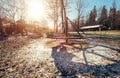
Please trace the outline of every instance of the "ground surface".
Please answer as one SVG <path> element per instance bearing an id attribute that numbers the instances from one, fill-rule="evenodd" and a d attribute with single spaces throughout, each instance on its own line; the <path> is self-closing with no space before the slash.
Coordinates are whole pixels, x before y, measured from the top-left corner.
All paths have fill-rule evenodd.
<path id="1" fill-rule="evenodd" d="M 33 39 L 29 37 L 25 36 L 21 36 L 15 37 L 11 36 L 11 37 L 6 38 L 1 41 L 0 42 L 0 78 L 55 78 L 53 77 L 62 78 L 79 78 L 84 77 L 89 78 L 89 77 L 93 78 L 98 77 L 102 78 L 106 76 L 107 77 L 120 77 L 120 40 L 111 40 L 94 38 L 90 38 L 79 40 L 72 40 L 68 42 L 72 43 L 67 45 L 64 44 L 64 40 L 54 40 L 46 38 L 43 38 Z M 76 44 L 73 43 L 78 43 Z"/>

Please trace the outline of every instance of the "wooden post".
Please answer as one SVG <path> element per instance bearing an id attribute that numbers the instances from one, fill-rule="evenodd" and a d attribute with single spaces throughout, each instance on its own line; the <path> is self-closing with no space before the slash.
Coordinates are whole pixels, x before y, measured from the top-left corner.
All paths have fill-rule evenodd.
<path id="1" fill-rule="evenodd" d="M 65 26 L 66 30 L 66 37 L 68 37 L 68 23 L 67 18 L 65 18 L 66 22 L 66 28 Z M 66 38 L 66 45 L 68 42 L 68 38 Z"/>
<path id="2" fill-rule="evenodd" d="M 63 9 L 63 0 L 61 0 L 61 13 L 62 25 L 62 33 L 64 33 L 64 20 Z"/>
<path id="3" fill-rule="evenodd" d="M 61 10 L 62 22 L 62 27 L 63 33 L 64 33 L 67 38 L 68 36 L 68 26 L 66 14 L 66 10 L 64 5 L 64 1 L 62 0 L 61 1 Z M 66 37 L 66 45 L 68 41 L 68 40 Z"/>

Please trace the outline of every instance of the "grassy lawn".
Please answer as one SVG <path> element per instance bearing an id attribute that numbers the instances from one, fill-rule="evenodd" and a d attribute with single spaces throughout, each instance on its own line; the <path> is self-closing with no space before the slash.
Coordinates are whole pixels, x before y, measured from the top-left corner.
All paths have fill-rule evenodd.
<path id="1" fill-rule="evenodd" d="M 88 31 L 84 33 L 92 34 L 90 35 L 94 34 L 101 35 L 105 35 L 116 36 L 120 36 L 120 31 Z"/>
<path id="2" fill-rule="evenodd" d="M 91 37 L 101 38 L 106 39 L 120 39 L 120 31 L 85 31 L 84 33 L 80 32 L 83 36 L 88 37 L 88 36 Z M 69 32 L 70 35 L 73 35 L 77 36 L 77 32 Z"/>

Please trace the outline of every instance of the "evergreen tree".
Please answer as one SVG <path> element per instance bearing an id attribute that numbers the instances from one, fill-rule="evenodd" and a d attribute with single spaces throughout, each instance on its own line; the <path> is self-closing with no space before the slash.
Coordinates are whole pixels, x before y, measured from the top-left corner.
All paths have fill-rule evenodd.
<path id="1" fill-rule="evenodd" d="M 94 9 L 90 12 L 89 17 L 87 21 L 87 25 L 95 25 L 96 23 L 96 19 L 97 15 L 96 6 L 94 6 Z"/>
<path id="2" fill-rule="evenodd" d="M 106 6 L 103 6 L 100 18 L 99 23 L 100 24 L 107 26 L 107 17 L 108 19 L 107 15 L 107 11 Z"/>
<path id="3" fill-rule="evenodd" d="M 96 20 L 97 14 L 96 7 L 95 5 L 92 13 L 92 24 L 95 25 L 96 24 Z"/>
<path id="4" fill-rule="evenodd" d="M 116 29 L 119 29 L 120 31 L 120 10 L 118 10 L 116 14 Z"/>
<path id="5" fill-rule="evenodd" d="M 116 5 L 115 0 L 114 0 L 113 5 L 114 6 L 110 9 L 109 16 L 109 21 L 110 29 L 116 29 L 116 24 L 115 26 L 116 18 L 115 20 L 116 16 Z"/>

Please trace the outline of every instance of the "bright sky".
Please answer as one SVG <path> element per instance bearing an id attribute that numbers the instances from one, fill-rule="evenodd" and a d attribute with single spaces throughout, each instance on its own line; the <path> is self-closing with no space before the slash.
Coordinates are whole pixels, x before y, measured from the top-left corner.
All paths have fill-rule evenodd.
<path id="1" fill-rule="evenodd" d="M 30 0 L 27 2 L 28 6 L 28 10 L 27 13 L 28 11 L 27 15 L 29 19 L 31 18 L 33 20 L 38 20 L 36 21 L 41 20 L 45 17 L 45 6 L 42 0 Z"/>
<path id="2" fill-rule="evenodd" d="M 84 11 L 85 16 L 86 15 L 92 10 L 95 5 L 97 9 L 98 9 L 103 6 L 106 5 L 106 7 L 109 11 L 110 7 L 112 7 L 113 3 L 114 0 L 84 0 L 86 3 L 87 4 L 88 4 L 86 9 Z M 77 17 L 77 12 L 75 11 L 76 3 L 75 4 L 76 0 L 73 0 L 72 7 L 72 9 L 70 10 L 72 10 L 69 14 L 69 18 L 74 19 Z M 115 0 L 116 1 L 116 5 L 117 9 L 120 9 L 120 0 Z"/>
<path id="3" fill-rule="evenodd" d="M 45 5 L 44 7 L 44 1 L 42 0 L 26 0 L 28 4 L 29 10 L 28 9 L 29 14 L 28 15 L 30 18 L 34 18 L 35 20 L 39 20 L 39 19 L 44 17 L 45 13 L 44 14 L 45 10 L 44 12 L 45 8 L 44 10 Z M 97 9 L 98 9 L 104 6 L 105 5 L 107 6 L 105 7 L 109 10 L 111 6 L 112 8 L 113 2 L 114 0 L 84 0 L 87 5 L 86 4 L 86 9 L 84 10 L 84 14 L 87 15 L 88 15 L 88 13 L 92 10 L 95 5 Z M 72 19 L 75 19 L 77 16 L 76 5 L 76 1 L 78 0 L 72 0 L 71 8 L 69 14 L 68 12 L 68 17 Z M 120 9 L 120 0 L 115 0 L 116 1 L 116 5 L 117 9 Z"/>
<path id="4" fill-rule="evenodd" d="M 26 0 L 28 4 L 29 9 L 28 10 L 28 15 L 27 15 L 30 20 L 31 17 L 31 19 L 39 21 L 38 20 L 46 19 L 44 18 L 46 18 L 45 14 L 46 14 L 45 4 L 43 0 Z M 97 11 L 98 9 L 104 7 L 102 6 L 106 5 L 106 7 L 108 10 L 108 12 L 111 6 L 112 8 L 113 2 L 115 0 L 84 0 L 87 5 L 86 6 L 85 11 L 84 9 L 84 13 L 85 19 L 86 17 L 90 12 L 93 8 L 95 5 L 96 7 Z M 76 0 L 72 0 L 71 6 L 69 7 L 72 7 L 68 10 L 71 12 L 68 12 L 67 17 L 68 17 L 72 20 L 77 18 L 76 4 Z M 120 0 L 116 0 L 116 5 L 117 9 L 120 9 Z M 48 23 L 51 27 L 53 24 L 49 22 L 50 23 Z"/>

